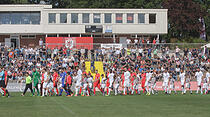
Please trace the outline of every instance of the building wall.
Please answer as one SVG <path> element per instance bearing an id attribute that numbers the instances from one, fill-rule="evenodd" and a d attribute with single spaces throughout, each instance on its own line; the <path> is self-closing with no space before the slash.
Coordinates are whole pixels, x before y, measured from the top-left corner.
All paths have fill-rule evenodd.
<path id="1" fill-rule="evenodd" d="M 30 47 L 35 47 L 39 45 L 39 42 L 40 38 L 43 39 L 45 38 L 45 35 L 36 35 L 36 38 L 30 39 L 32 38 L 22 38 L 20 35 L 20 47 L 25 47 L 23 46 Z"/>

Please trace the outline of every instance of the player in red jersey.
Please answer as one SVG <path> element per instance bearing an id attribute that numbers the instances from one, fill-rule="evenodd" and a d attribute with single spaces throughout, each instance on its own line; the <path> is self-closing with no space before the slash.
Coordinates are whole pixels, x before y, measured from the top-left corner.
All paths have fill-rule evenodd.
<path id="1" fill-rule="evenodd" d="M 94 90 L 94 96 L 96 93 L 96 87 L 98 87 L 98 89 L 102 92 L 103 92 L 101 88 L 100 87 L 100 73 L 99 75 L 98 70 L 96 70 L 96 73 L 94 83 L 94 88 L 93 86 Z"/>
<path id="2" fill-rule="evenodd" d="M 107 73 L 107 78 L 106 76 L 107 79 L 106 84 L 107 94 L 105 95 L 108 95 L 109 91 L 109 86 L 110 84 L 109 79 L 108 75 L 109 77 L 109 70 Z"/>
<path id="3" fill-rule="evenodd" d="M 141 85 L 143 90 L 143 94 L 145 91 L 145 87 L 146 75 L 145 71 L 143 69 L 141 76 L 142 80 L 141 81 Z"/>
<path id="4" fill-rule="evenodd" d="M 71 90 L 72 82 L 72 77 L 70 76 L 70 72 L 67 72 L 67 77 L 66 81 L 67 89 L 71 96 L 73 96 L 73 91 Z"/>
<path id="5" fill-rule="evenodd" d="M 59 92 L 58 91 L 58 87 L 57 89 L 58 85 L 58 74 L 54 68 L 53 73 L 54 71 L 53 76 L 53 86 L 54 88 L 52 89 L 56 89 L 56 96 L 58 96 Z"/>

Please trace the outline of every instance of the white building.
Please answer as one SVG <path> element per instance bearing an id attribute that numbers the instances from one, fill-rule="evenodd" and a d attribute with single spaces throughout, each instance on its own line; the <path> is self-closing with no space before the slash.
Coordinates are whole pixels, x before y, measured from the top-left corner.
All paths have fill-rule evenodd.
<path id="1" fill-rule="evenodd" d="M 138 38 L 148 36 L 155 36 L 159 34 L 167 34 L 168 30 L 168 26 L 167 9 L 55 9 L 50 5 L 0 5 L 0 42 L 6 42 L 8 45 L 11 41 L 15 46 L 19 47 L 24 45 L 29 46 L 36 46 L 41 38 L 44 40 L 45 37 L 77 37 L 90 36 L 94 38 L 94 43 L 107 43 L 114 42 L 119 43 L 124 42 L 127 37 L 131 39 Z"/>

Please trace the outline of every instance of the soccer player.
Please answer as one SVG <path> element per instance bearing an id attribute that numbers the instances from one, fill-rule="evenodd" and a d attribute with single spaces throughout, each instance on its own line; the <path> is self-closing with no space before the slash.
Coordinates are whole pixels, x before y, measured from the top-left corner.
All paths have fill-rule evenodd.
<path id="1" fill-rule="evenodd" d="M 35 88 L 37 91 L 37 96 L 41 96 L 40 95 L 38 87 L 39 81 L 42 81 L 40 79 L 40 75 L 38 71 L 34 68 L 33 71 L 32 75 L 33 83 L 33 91 L 35 94 Z"/>
<path id="2" fill-rule="evenodd" d="M 46 68 L 45 70 L 43 70 L 44 75 L 43 79 L 42 83 L 43 81 L 42 95 L 42 97 L 47 96 L 48 92 L 48 85 L 47 87 L 50 77 L 50 75 L 49 77 L 50 73 L 48 69 L 46 72 Z"/>
<path id="3" fill-rule="evenodd" d="M 128 72 L 127 68 L 125 68 L 124 77 L 125 77 L 124 80 L 124 87 L 123 94 L 125 95 L 129 94 L 130 81 L 130 77 L 131 75 L 129 71 Z"/>
<path id="4" fill-rule="evenodd" d="M 168 86 L 170 75 L 167 70 L 166 68 L 163 74 L 163 88 L 165 92 L 166 95 L 168 92 Z"/>
<path id="5" fill-rule="evenodd" d="M 94 95 L 96 95 L 96 87 L 98 87 L 98 89 L 102 92 L 103 92 L 100 87 L 100 73 L 99 75 L 98 70 L 96 70 L 96 73 L 94 82 L 93 86 L 94 84 L 93 88 L 94 92 Z"/>
<path id="6" fill-rule="evenodd" d="M 143 69 L 141 76 L 142 80 L 141 78 L 141 86 L 143 90 L 143 94 L 144 93 L 146 89 L 145 88 L 146 75 L 145 71 Z"/>
<path id="7" fill-rule="evenodd" d="M 105 96 L 105 91 L 107 79 L 104 75 L 103 73 L 101 76 L 102 77 L 101 84 L 100 83 L 101 87 L 102 91 L 103 89 L 103 96 Z"/>
<path id="8" fill-rule="evenodd" d="M 0 70 L 0 87 L 3 91 L 4 92 L 4 96 L 6 96 L 6 91 L 5 78 L 5 73 L 2 69 L 1 67 Z"/>
<path id="9" fill-rule="evenodd" d="M 203 86 L 204 94 L 207 94 L 208 92 L 209 81 L 210 73 L 207 71 L 203 80 Z"/>
<path id="10" fill-rule="evenodd" d="M 148 70 L 146 74 L 146 78 L 145 87 L 147 94 L 145 95 L 150 95 L 150 93 L 148 89 L 149 88 L 150 88 L 151 83 L 150 85 L 151 81 L 150 83 L 152 75 L 152 74 L 148 68 Z"/>
<path id="11" fill-rule="evenodd" d="M 28 71 L 26 74 L 26 84 L 25 89 L 21 96 L 24 96 L 26 92 L 28 89 L 28 87 L 31 91 L 33 97 L 34 95 L 32 88 L 32 80 L 31 75 L 30 77 Z"/>
<path id="12" fill-rule="evenodd" d="M 173 90 L 174 91 L 176 95 L 175 84 L 175 78 L 174 77 L 170 77 L 169 82 L 169 94 L 171 94 Z"/>
<path id="13" fill-rule="evenodd" d="M 153 74 L 151 80 L 151 93 L 154 95 L 156 91 L 155 89 L 156 85 L 157 77 L 158 73 L 154 70 L 153 69 Z"/>
<path id="14" fill-rule="evenodd" d="M 181 72 L 179 76 L 180 82 L 181 80 L 182 93 L 183 95 L 184 93 L 184 89 L 185 91 L 184 87 L 185 83 L 185 74 L 184 70 L 181 70 Z"/>
<path id="15" fill-rule="evenodd" d="M 89 93 L 87 89 L 88 89 L 87 75 L 85 74 L 83 74 L 84 78 L 83 76 L 83 82 L 82 80 L 83 84 L 83 95 L 81 96 L 89 96 Z"/>
<path id="16" fill-rule="evenodd" d="M 185 89 L 185 93 L 184 91 L 185 95 L 188 88 L 189 89 L 191 94 L 192 94 L 191 86 L 190 81 L 191 83 L 191 78 L 190 71 L 187 71 L 186 74 L 186 78 Z"/>
<path id="17" fill-rule="evenodd" d="M 67 75 L 65 71 L 63 70 L 65 69 L 61 69 L 60 75 L 61 81 L 61 85 L 60 92 L 59 96 L 62 96 L 63 89 L 64 89 L 67 95 L 65 96 L 70 96 L 70 95 L 66 87 L 66 77 Z"/>
<path id="18" fill-rule="evenodd" d="M 73 91 L 71 89 L 72 84 L 72 80 L 73 80 L 70 74 L 70 72 L 67 72 L 67 78 L 66 83 L 68 91 L 72 97 L 73 95 Z"/>
<path id="19" fill-rule="evenodd" d="M 197 89 L 196 93 L 198 94 L 200 89 L 201 95 L 202 93 L 201 84 L 203 75 L 202 71 L 198 68 L 196 73 L 195 74 L 195 75 L 197 79 Z"/>
<path id="20" fill-rule="evenodd" d="M 53 72 L 54 70 L 53 77 L 53 86 L 56 91 L 56 95 L 57 97 L 59 93 L 58 90 L 58 74 L 54 68 Z"/>
<path id="21" fill-rule="evenodd" d="M 6 93 L 8 96 L 9 98 L 10 96 L 10 95 L 6 87 L 7 87 L 8 83 L 7 71 L 8 70 L 4 69 L 3 70 L 5 74 L 5 89 Z M 4 96 L 6 96 L 5 94 Z"/>
<path id="22" fill-rule="evenodd" d="M 114 77 L 115 75 L 111 69 L 110 68 L 110 72 L 108 76 L 109 80 L 109 90 L 108 95 L 110 96 L 111 89 L 113 88 Z"/>
<path id="23" fill-rule="evenodd" d="M 120 75 L 114 75 L 116 76 L 114 80 L 114 91 L 115 95 L 117 95 L 119 91 L 118 89 L 121 82 L 121 80 Z"/>
<path id="24" fill-rule="evenodd" d="M 93 89 L 93 77 L 90 75 L 92 74 L 88 74 L 87 78 L 88 76 L 87 80 L 88 84 L 89 95 L 94 92 L 92 91 Z"/>

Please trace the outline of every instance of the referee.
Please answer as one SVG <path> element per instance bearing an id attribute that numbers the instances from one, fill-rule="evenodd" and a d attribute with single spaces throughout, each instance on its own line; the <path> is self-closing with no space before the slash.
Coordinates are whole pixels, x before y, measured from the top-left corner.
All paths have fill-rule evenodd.
<path id="1" fill-rule="evenodd" d="M 28 89 L 28 87 L 31 91 L 33 97 L 34 95 L 32 88 L 32 80 L 31 75 L 30 77 L 28 71 L 26 74 L 26 86 L 24 91 L 22 95 L 20 96 L 24 96 L 26 92 Z"/>

